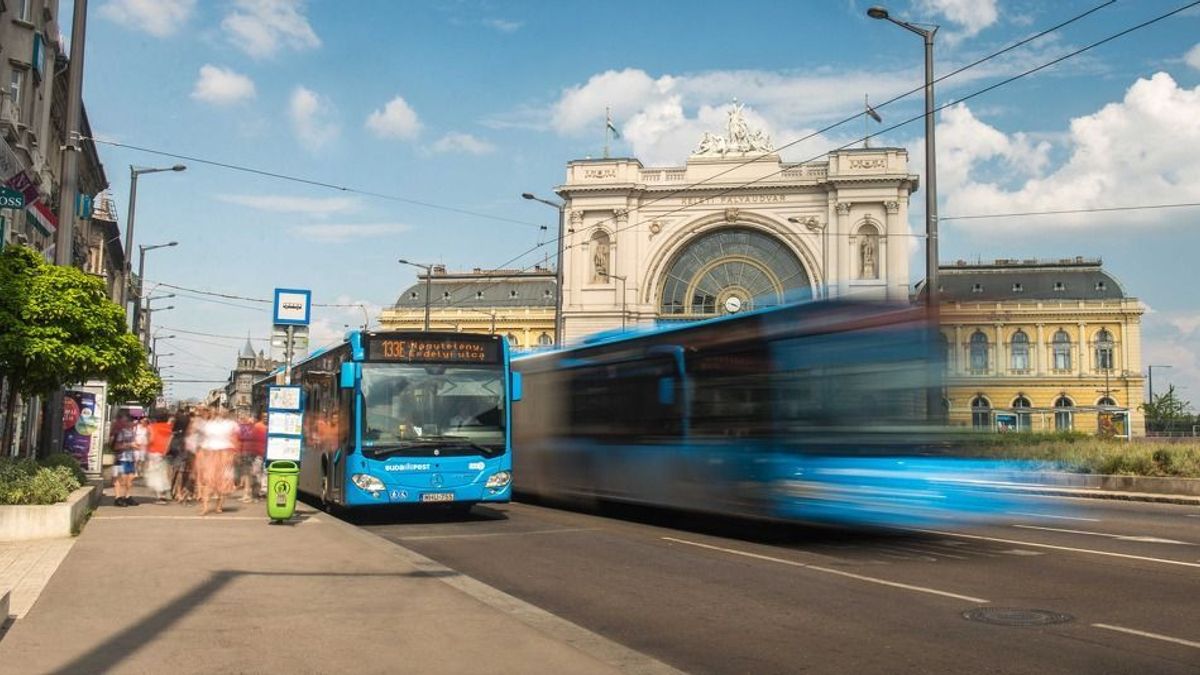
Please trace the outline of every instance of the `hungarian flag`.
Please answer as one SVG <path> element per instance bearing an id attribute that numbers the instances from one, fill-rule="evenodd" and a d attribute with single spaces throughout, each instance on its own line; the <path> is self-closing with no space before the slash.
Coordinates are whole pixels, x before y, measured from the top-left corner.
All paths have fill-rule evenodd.
<path id="1" fill-rule="evenodd" d="M 882 118 L 874 108 L 869 105 L 869 103 L 865 103 L 865 113 L 877 122 L 882 124 Z"/>
<path id="2" fill-rule="evenodd" d="M 622 138 L 619 132 L 615 126 L 611 117 L 611 114 L 606 111 L 606 125 L 608 130 L 612 132 L 614 138 Z"/>

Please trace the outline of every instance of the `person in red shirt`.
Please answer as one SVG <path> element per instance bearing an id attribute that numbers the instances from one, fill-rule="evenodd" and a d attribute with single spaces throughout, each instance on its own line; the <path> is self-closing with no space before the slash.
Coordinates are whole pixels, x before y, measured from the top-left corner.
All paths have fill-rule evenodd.
<path id="1" fill-rule="evenodd" d="M 243 495 L 239 501 L 246 503 L 257 500 L 259 496 L 259 488 L 264 465 L 264 459 L 267 435 L 267 425 L 265 421 L 265 413 L 260 413 L 257 418 L 247 422 L 243 428 L 241 452 L 244 469 L 242 475 L 242 481 Z"/>
<path id="2" fill-rule="evenodd" d="M 148 424 L 146 485 L 155 492 L 158 504 L 166 504 L 170 488 L 169 466 L 166 456 L 172 437 L 172 425 L 168 416 L 164 413 L 154 416 L 154 421 Z"/>

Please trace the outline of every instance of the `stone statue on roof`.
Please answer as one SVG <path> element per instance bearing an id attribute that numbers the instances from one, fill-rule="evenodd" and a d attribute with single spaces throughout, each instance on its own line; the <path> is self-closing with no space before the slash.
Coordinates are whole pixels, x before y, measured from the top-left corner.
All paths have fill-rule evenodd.
<path id="1" fill-rule="evenodd" d="M 720 136 L 706 131 L 692 156 L 718 156 L 723 157 L 729 154 L 770 153 L 774 151 L 770 138 L 762 129 L 751 130 L 744 114 L 744 106 L 734 98 L 728 114 L 726 136 Z"/>

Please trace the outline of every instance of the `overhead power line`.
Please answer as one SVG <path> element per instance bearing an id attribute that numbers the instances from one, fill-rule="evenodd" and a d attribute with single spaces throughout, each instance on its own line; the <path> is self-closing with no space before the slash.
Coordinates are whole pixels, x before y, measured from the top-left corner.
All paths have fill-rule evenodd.
<path id="1" fill-rule="evenodd" d="M 1129 211 L 1200 207 L 1200 202 L 1181 203 L 1103 207 L 1019 212 L 984 214 L 975 214 L 955 216 L 938 217 L 939 221 L 957 220 L 988 219 L 1011 217 L 1020 217 L 1054 215 Z"/>
<path id="2" fill-rule="evenodd" d="M 235 336 L 188 330 L 170 327 L 162 326 L 159 329 L 164 331 L 182 333 L 207 337 L 237 340 L 244 340 L 248 339 L 252 341 L 261 342 L 269 342 L 268 338 L 260 338 L 245 336 Z"/>

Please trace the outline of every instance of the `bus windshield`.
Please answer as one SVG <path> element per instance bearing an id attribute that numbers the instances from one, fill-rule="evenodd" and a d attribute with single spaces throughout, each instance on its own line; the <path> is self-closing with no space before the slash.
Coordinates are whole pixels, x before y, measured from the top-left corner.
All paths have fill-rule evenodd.
<path id="1" fill-rule="evenodd" d="M 362 388 L 364 408 L 363 446 L 376 447 L 399 444 L 408 445 L 418 442 L 424 448 L 443 440 L 445 445 L 464 444 L 502 450 L 505 444 L 505 423 L 503 369 L 499 366 L 462 366 L 367 363 L 362 368 Z"/>

